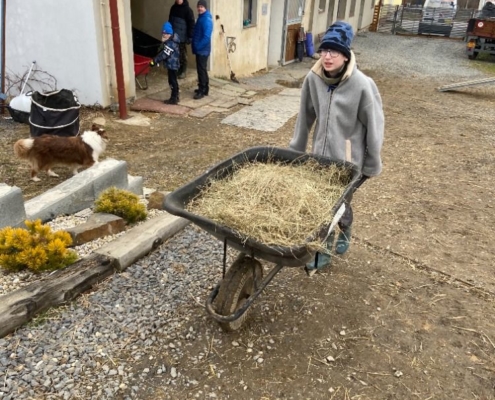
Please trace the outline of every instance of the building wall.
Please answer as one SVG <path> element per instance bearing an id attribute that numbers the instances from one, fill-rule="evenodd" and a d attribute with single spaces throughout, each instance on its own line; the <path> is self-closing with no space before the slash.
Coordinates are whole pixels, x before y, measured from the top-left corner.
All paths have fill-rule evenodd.
<path id="1" fill-rule="evenodd" d="M 230 57 L 233 70 L 237 76 L 245 76 L 268 67 L 268 54 L 270 23 L 270 12 L 271 0 L 257 0 L 257 21 L 255 26 L 243 28 L 243 0 L 215 0 L 210 9 L 214 22 L 214 27 L 212 41 L 211 70 L 211 75 L 219 77 L 227 77 L 231 74 L 228 65 L 227 53 L 224 41 L 224 37 L 221 33 L 221 24 L 223 24 L 226 36 L 235 37 L 236 49 L 234 53 L 230 53 Z M 262 11 L 266 11 L 264 15 Z"/>
<path id="2" fill-rule="evenodd" d="M 326 0 L 325 7 L 323 10 L 319 8 L 320 4 L 320 0 L 315 0 L 314 7 L 311 11 L 313 12 L 313 25 L 311 28 L 313 35 L 314 40 L 318 39 L 314 37 L 319 34 L 324 33 L 329 25 L 329 21 L 330 23 L 334 20 L 333 15 L 336 11 L 334 6 L 334 10 L 330 10 L 330 4 L 331 0 Z M 329 17 L 328 13 L 332 11 L 332 16 Z M 339 0 L 335 0 L 336 3 Z"/>
<path id="3" fill-rule="evenodd" d="M 22 75 L 29 69 L 31 62 L 36 59 L 38 69 L 45 71 L 56 79 L 57 90 L 64 88 L 74 90 L 82 104 L 90 105 L 97 103 L 105 107 L 112 103 L 112 97 L 116 97 L 116 85 L 111 83 L 108 78 L 115 73 L 106 65 L 110 62 L 113 66 L 113 52 L 111 44 L 111 31 L 109 20 L 108 0 L 47 0 L 39 1 L 9 0 L 7 10 L 6 39 L 6 75 Z M 126 93 L 134 92 L 133 64 L 124 63 L 124 74 Z M 123 59 L 128 61 L 129 53 L 131 32 L 121 32 L 122 39 Z M 129 0 L 119 0 L 119 13 L 122 29 L 127 25 L 123 23 L 131 17 L 125 13 L 125 8 L 129 9 Z M 34 90 L 41 89 L 33 82 Z M 14 91 L 9 95 L 17 95 Z"/>
<path id="4" fill-rule="evenodd" d="M 285 0 L 272 0 L 271 4 L 270 17 L 269 45 L 268 58 L 268 64 L 271 66 L 276 66 L 281 65 L 283 54 L 283 24 L 284 20 L 283 16 L 285 11 Z"/>
<path id="5" fill-rule="evenodd" d="M 339 2 L 345 3 L 345 17 L 342 19 L 352 25 L 355 32 L 367 28 L 372 23 L 373 13 L 373 0 L 365 0 L 361 19 L 360 21 L 361 4 L 361 0 L 356 0 L 354 15 L 351 17 L 350 15 L 352 0 L 335 0 L 334 3 L 333 13 L 330 6 L 331 0 L 326 0 L 326 7 L 324 12 L 319 12 L 319 0 L 314 0 L 313 9 L 306 7 L 305 18 L 302 22 L 306 24 L 305 26 L 309 26 L 310 17 L 308 13 L 313 12 L 312 25 L 311 30 L 313 33 L 313 40 L 316 46 L 318 43 L 317 35 L 324 32 L 330 24 L 338 20 L 338 16 Z M 306 6 L 311 1 L 307 0 Z M 330 11 L 332 15 L 328 15 Z"/>

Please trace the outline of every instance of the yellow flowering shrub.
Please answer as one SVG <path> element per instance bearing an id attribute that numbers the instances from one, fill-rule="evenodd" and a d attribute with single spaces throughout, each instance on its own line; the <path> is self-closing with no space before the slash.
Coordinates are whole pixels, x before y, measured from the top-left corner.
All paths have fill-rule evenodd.
<path id="1" fill-rule="evenodd" d="M 135 194 L 129 191 L 128 191 L 114 187 L 110 187 L 101 193 L 99 197 L 96 199 L 95 204 L 94 212 L 107 213 L 116 215 L 124 219 L 129 223 L 145 220 L 147 216 L 147 213 L 145 205 L 139 202 L 139 197 Z"/>
<path id="2" fill-rule="evenodd" d="M 42 224 L 40 219 L 33 221 L 26 220 L 25 224 L 28 229 L 7 227 L 0 230 L 0 267 L 10 271 L 18 271 L 27 268 L 35 272 L 60 269 L 75 262 L 79 256 L 72 250 L 66 248 L 72 244 L 72 239 L 69 233 L 62 231 L 53 232 L 49 226 Z"/>

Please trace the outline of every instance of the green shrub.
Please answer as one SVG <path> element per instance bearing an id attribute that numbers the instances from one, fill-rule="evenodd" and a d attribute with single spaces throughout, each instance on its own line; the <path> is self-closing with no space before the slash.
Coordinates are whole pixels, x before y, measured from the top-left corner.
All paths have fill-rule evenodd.
<path id="1" fill-rule="evenodd" d="M 147 213 L 145 205 L 139 202 L 139 197 L 133 193 L 125 190 L 119 189 L 115 187 L 111 187 L 102 192 L 95 202 L 95 212 L 108 213 L 116 215 L 125 219 L 128 223 L 132 223 L 146 219 Z"/>
<path id="2" fill-rule="evenodd" d="M 66 248 L 72 244 L 72 239 L 69 233 L 62 231 L 52 232 L 51 228 L 47 225 L 42 225 L 41 220 L 31 221 L 26 220 L 25 224 L 28 229 L 7 227 L 0 230 L 0 266 L 5 269 L 11 271 L 18 271 L 27 268 L 35 272 L 60 269 L 75 262 L 79 256 L 72 250 Z"/>

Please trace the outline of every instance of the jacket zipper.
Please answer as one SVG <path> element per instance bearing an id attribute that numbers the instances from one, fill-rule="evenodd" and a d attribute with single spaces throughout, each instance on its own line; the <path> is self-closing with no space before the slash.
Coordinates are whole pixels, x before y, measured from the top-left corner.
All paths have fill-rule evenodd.
<path id="1" fill-rule="evenodd" d="M 326 121 L 325 132 L 325 138 L 323 148 L 323 156 L 326 156 L 325 151 L 326 153 L 326 144 L 328 136 L 328 129 L 330 114 L 331 103 L 334 92 L 337 88 L 333 89 L 335 90 L 332 90 L 329 101 L 328 112 L 328 116 Z"/>

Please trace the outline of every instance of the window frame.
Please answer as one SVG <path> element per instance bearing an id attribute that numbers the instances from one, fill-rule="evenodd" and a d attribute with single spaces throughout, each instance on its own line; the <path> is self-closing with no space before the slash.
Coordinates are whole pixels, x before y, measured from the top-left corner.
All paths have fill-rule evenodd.
<path id="1" fill-rule="evenodd" d="M 327 7 L 327 0 L 319 0 L 318 8 L 318 12 L 320 13 L 324 13 L 326 11 Z M 323 2 L 323 7 L 321 7 L 322 5 Z"/>
<path id="2" fill-rule="evenodd" d="M 242 23 L 243 29 L 248 29 L 257 26 L 258 20 L 258 12 L 259 0 L 242 0 L 241 4 L 242 8 Z M 249 24 L 245 24 L 247 20 L 251 20 Z M 247 10 L 247 16 L 244 15 Z M 248 18 L 250 13 L 251 19 Z M 246 7 L 247 4 L 247 9 Z M 254 15 L 254 20 L 253 18 Z"/>

